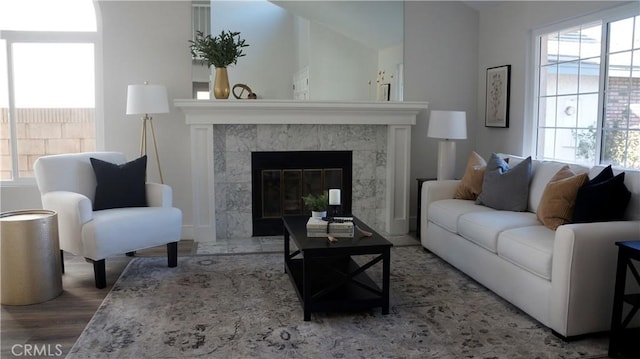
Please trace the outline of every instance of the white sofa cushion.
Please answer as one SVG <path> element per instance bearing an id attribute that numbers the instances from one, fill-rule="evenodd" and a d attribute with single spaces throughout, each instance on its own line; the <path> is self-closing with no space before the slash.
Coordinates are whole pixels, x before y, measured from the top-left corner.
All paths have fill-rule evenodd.
<path id="1" fill-rule="evenodd" d="M 470 241 L 475 243 L 492 252 L 497 254 L 497 242 L 499 234 L 506 230 L 519 227 L 538 225 L 539 223 L 535 214 L 528 212 L 498 211 L 478 211 L 461 215 L 458 220 L 458 234 Z"/>
<path id="2" fill-rule="evenodd" d="M 501 233 L 497 241 L 497 252 L 499 256 L 528 271 L 547 280 L 551 280 L 551 273 L 555 233 L 556 232 L 542 225 L 535 225 L 508 230 Z"/>
<path id="3" fill-rule="evenodd" d="M 447 199 L 431 203 L 428 209 L 429 213 L 429 221 L 430 221 L 454 233 L 458 233 L 458 220 L 461 215 L 472 212 L 496 212 L 493 209 L 480 205 L 475 204 L 475 202 L 471 200 Z"/>

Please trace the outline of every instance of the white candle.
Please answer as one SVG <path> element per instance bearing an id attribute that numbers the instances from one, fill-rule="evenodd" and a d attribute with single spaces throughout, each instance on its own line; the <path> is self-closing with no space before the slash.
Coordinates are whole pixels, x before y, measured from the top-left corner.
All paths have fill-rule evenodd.
<path id="1" fill-rule="evenodd" d="M 329 205 L 341 205 L 340 194 L 340 189 L 330 189 L 329 192 Z"/>

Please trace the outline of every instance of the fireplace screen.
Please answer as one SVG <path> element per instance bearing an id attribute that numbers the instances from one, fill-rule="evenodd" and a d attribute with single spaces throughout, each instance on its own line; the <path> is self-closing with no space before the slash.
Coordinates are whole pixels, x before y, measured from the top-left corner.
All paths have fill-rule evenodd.
<path id="1" fill-rule="evenodd" d="M 317 194 L 332 188 L 342 189 L 342 184 L 343 170 L 339 168 L 326 168 L 322 169 L 303 169 L 263 170 L 261 179 L 262 191 L 262 218 L 279 218 L 285 215 L 305 214 L 307 212 L 303 205 L 302 197 L 311 194 Z"/>
<path id="2" fill-rule="evenodd" d="M 252 152 L 252 181 L 253 235 L 281 235 L 283 231 L 281 217 L 287 215 L 305 215 L 310 212 L 304 208 L 302 197 L 311 194 L 317 194 L 332 188 L 341 189 L 342 213 L 351 214 L 352 151 L 288 151 L 286 152 Z"/>

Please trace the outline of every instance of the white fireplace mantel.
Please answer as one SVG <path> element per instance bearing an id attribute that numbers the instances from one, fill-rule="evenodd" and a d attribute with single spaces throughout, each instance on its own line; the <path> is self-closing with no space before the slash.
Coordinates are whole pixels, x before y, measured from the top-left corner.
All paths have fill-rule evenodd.
<path id="1" fill-rule="evenodd" d="M 416 115 L 427 107 L 427 102 L 348 102 L 314 101 L 258 100 L 245 100 L 241 101 L 223 100 L 210 101 L 196 100 L 177 100 L 173 103 L 186 114 L 186 121 L 187 125 L 236 124 L 358 124 L 381 125 L 415 125 Z"/>
<path id="2" fill-rule="evenodd" d="M 203 100 L 175 99 L 173 104 L 184 112 L 186 124 L 190 126 L 194 216 L 194 238 L 199 241 L 215 241 L 215 211 L 213 145 L 213 125 L 238 124 L 253 124 L 280 125 L 284 124 L 311 125 L 321 124 L 328 125 L 387 125 L 387 198 L 384 230 L 390 234 L 406 234 L 409 228 L 409 206 L 411 127 L 415 125 L 417 115 L 428 108 L 428 102 L 359 102 L 272 100 Z"/>

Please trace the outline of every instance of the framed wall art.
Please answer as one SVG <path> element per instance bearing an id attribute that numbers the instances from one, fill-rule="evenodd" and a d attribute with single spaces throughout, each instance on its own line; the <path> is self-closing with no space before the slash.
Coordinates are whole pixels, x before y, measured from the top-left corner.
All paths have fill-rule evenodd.
<path id="1" fill-rule="evenodd" d="M 505 65 L 496 67 L 488 68 L 486 74 L 486 95 L 485 118 L 485 127 L 509 128 L 509 113 L 510 91 L 510 73 L 511 65 Z"/>

